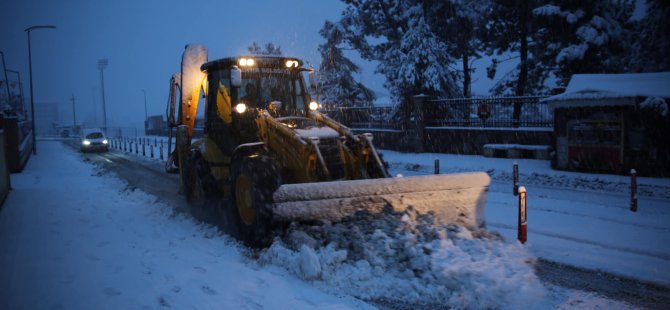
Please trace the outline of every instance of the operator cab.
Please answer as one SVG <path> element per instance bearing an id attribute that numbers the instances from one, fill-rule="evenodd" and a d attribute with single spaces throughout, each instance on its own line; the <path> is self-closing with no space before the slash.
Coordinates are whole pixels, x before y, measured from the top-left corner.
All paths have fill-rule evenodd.
<path id="1" fill-rule="evenodd" d="M 240 56 L 220 59 L 208 62 L 201 66 L 201 70 L 207 73 L 208 79 L 207 105 L 205 115 L 205 129 L 226 153 L 230 154 L 235 147 L 241 143 L 258 142 L 256 119 L 261 112 L 267 110 L 274 118 L 295 117 L 306 117 L 309 110 L 316 110 L 318 106 L 316 102 L 312 102 L 303 79 L 303 72 L 312 70 L 302 68 L 302 62 L 295 58 L 267 56 Z"/>

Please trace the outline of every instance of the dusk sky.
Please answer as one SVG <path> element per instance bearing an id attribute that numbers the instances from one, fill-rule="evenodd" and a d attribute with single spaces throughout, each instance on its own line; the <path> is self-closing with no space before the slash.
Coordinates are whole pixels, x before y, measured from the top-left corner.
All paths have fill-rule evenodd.
<path id="1" fill-rule="evenodd" d="M 149 115 L 164 114 L 167 99 L 169 79 L 172 73 L 179 71 L 180 57 L 185 44 L 196 43 L 208 46 L 210 60 L 247 52 L 247 47 L 254 41 L 264 44 L 270 42 L 280 45 L 284 54 L 298 57 L 318 68 L 320 61 L 318 46 L 325 41 L 318 33 L 325 20 L 337 20 L 344 6 L 341 1 L 333 0 L 314 1 L 302 0 L 274 1 L 264 0 L 232 1 L 199 0 L 193 1 L 130 1 L 68 0 L 62 1 L 25 0 L 21 1 L 3 1 L 0 8 L 0 51 L 4 52 L 8 68 L 21 73 L 27 105 L 29 100 L 28 45 L 25 29 L 35 25 L 55 25 L 57 29 L 37 29 L 31 32 L 34 96 L 37 111 L 40 103 L 59 103 L 62 121 L 71 121 L 71 97 L 74 93 L 78 115 L 92 124 L 94 114 L 100 126 L 102 117 L 100 79 L 97 61 L 106 57 L 110 63 L 104 71 L 108 126 L 140 127 L 144 117 L 144 99 L 142 89 L 146 90 Z M 352 57 L 364 69 L 358 78 L 378 93 L 387 93 L 383 87 L 384 78 L 374 74 L 374 64 L 364 63 L 357 57 Z M 486 92 L 491 83 L 483 76 L 484 66 L 478 70 L 473 91 L 479 93 Z"/>
<path id="2" fill-rule="evenodd" d="M 8 68 L 21 72 L 25 90 L 28 94 L 28 52 L 26 28 L 35 25 L 55 25 L 58 29 L 36 29 L 31 34 L 33 61 L 33 81 L 36 110 L 42 102 L 61 103 L 65 107 L 71 106 L 69 99 L 74 92 L 78 113 L 83 117 L 94 112 L 92 108 L 94 104 L 101 106 L 100 75 L 97 66 L 98 59 L 107 58 L 110 63 L 104 72 L 108 126 L 138 126 L 144 118 L 144 100 L 142 89 L 146 90 L 149 115 L 163 114 L 167 100 L 169 77 L 179 70 L 180 56 L 186 43 L 196 43 L 208 45 L 210 60 L 245 52 L 254 40 L 260 43 L 271 42 L 280 45 L 285 54 L 300 57 L 317 66 L 320 58 L 317 48 L 323 41 L 318 32 L 326 19 L 337 19 L 344 5 L 337 1 L 205 1 L 100 1 L 70 0 L 62 1 L 28 0 L 24 1 L 3 1 L 0 7 L 0 51 L 4 52 Z M 97 119 L 101 120 L 102 110 L 98 106 Z"/>

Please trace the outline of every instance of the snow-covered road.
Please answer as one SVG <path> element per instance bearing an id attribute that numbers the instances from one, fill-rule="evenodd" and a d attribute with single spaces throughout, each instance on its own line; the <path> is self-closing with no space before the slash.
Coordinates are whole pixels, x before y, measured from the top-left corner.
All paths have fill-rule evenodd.
<path id="1" fill-rule="evenodd" d="M 628 308 L 632 305 L 603 297 L 595 293 L 567 289 L 538 281 L 532 267 L 533 256 L 577 265 L 612 260 L 614 268 L 629 266 L 619 260 L 625 252 L 640 264 L 640 257 L 659 260 L 659 275 L 667 271 L 667 245 L 656 248 L 651 242 L 635 243 L 618 235 L 633 231 L 642 239 L 655 232 L 654 242 L 663 243 L 668 234 L 666 230 L 667 216 L 662 198 L 657 211 L 642 199 L 637 217 L 645 219 L 629 225 L 626 208 L 608 201 L 609 191 L 596 192 L 596 201 L 571 189 L 552 190 L 529 187 L 529 244 L 525 247 L 515 244 L 516 204 L 509 184 L 504 183 L 504 172 L 494 172 L 487 213 L 490 230 L 501 232 L 507 241 L 471 238 L 459 230 L 436 231 L 447 236 L 441 241 L 424 241 L 412 229 L 423 229 L 412 219 L 389 220 L 381 224 L 392 228 L 366 234 L 364 226 L 334 226 L 327 232 L 342 231 L 340 238 L 360 239 L 365 246 L 344 251 L 334 245 L 316 249 L 293 249 L 285 238 L 266 251 L 249 251 L 208 225 L 198 224 L 184 212 L 175 212 L 179 207 L 147 194 L 110 175 L 107 171 L 82 161 L 82 156 L 55 141 L 39 141 L 40 155 L 32 157 L 24 173 L 12 175 L 13 189 L 0 214 L 0 283 L 8 283 L 0 293 L 0 303 L 12 309 L 57 308 L 79 309 L 100 308 L 263 308 L 268 309 L 301 308 L 365 308 L 374 306 L 389 307 L 444 307 L 449 306 L 511 308 Z M 385 152 L 396 173 L 427 173 L 435 156 L 450 156 L 442 154 L 419 156 Z M 459 161 L 446 157 L 442 159 L 442 168 L 504 171 L 508 161 L 500 160 L 492 167 L 488 159 Z M 645 304 L 618 296 L 616 290 L 609 298 L 627 300 L 639 306 L 659 306 L 668 298 Z M 411 259 L 413 267 L 423 275 L 396 270 L 406 265 L 398 255 Z M 665 186 L 665 180 L 642 180 L 642 185 Z M 375 242 L 384 244 L 402 252 L 383 253 Z M 580 238 L 573 222 L 584 224 L 585 236 Z M 314 264 L 319 263 L 321 274 L 314 278 Z M 630 271 L 634 276 L 645 275 L 643 269 Z M 468 167 L 468 161 L 489 167 Z M 661 293 L 667 293 L 666 287 L 660 287 Z"/>
<path id="2" fill-rule="evenodd" d="M 602 270 L 613 274 L 670 285 L 670 193 L 670 179 L 640 178 L 639 210 L 635 213 L 629 210 L 628 177 L 622 176 L 555 171 L 550 168 L 547 161 L 523 159 L 519 160 L 443 154 L 416 154 L 412 156 L 386 150 L 385 157 L 392 165 L 394 173 L 409 175 L 433 173 L 434 160 L 439 159 L 446 172 L 487 170 L 492 178 L 486 211 L 486 219 L 490 230 L 499 232 L 509 241 L 516 241 L 518 207 L 517 198 L 512 195 L 511 171 L 513 163 L 518 161 L 520 172 L 520 183 L 528 189 L 528 242 L 525 246 L 537 256 L 551 261 L 594 270 Z"/>
<path id="3" fill-rule="evenodd" d="M 187 214 L 175 213 L 173 209 L 141 191 L 129 189 L 124 182 L 89 164 L 83 163 L 80 156 L 57 141 L 39 141 L 39 155 L 31 158 L 24 172 L 12 175 L 12 190 L 0 212 L 0 284 L 0 308 L 5 309 L 237 309 L 277 309 L 284 305 L 292 309 L 324 308 L 329 309 L 371 308 L 364 303 L 350 297 L 326 294 L 277 267 L 261 268 L 243 254 L 245 250 L 225 236 L 221 236 L 213 226 L 197 224 Z"/>

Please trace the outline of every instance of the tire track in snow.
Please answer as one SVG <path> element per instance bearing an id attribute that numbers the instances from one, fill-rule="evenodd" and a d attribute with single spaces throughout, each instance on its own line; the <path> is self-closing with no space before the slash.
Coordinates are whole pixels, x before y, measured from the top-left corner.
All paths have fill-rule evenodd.
<path id="1" fill-rule="evenodd" d="M 528 232 L 531 233 L 541 235 L 548 237 L 571 241 L 579 243 L 597 246 L 607 249 L 625 252 L 638 255 L 652 257 L 670 262 L 670 255 L 663 253 L 649 251 L 611 245 L 581 238 L 572 237 L 546 231 L 528 228 Z M 486 221 L 488 226 L 516 231 L 517 228 L 508 224 L 491 222 Z"/>

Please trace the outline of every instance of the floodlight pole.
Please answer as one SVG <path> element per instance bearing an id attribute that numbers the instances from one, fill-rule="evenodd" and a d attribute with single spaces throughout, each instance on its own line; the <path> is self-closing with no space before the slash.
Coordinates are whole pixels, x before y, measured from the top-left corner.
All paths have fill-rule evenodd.
<path id="1" fill-rule="evenodd" d="M 72 94 L 71 101 L 72 101 L 73 115 L 73 133 L 76 133 L 76 116 L 75 99 L 74 94 Z"/>
<path id="2" fill-rule="evenodd" d="M 144 103 L 145 113 L 144 128 L 144 132 L 146 136 L 147 124 L 147 107 L 146 92 L 143 88 L 142 91 L 144 95 Z"/>
<path id="3" fill-rule="evenodd" d="M 108 59 L 100 59 L 98 62 L 98 68 L 100 71 L 101 84 L 102 92 L 103 115 L 103 130 L 106 134 L 107 130 L 107 123 L 106 108 L 105 95 L 104 80 L 104 76 L 103 72 L 106 67 L 108 64 Z"/>
<path id="4" fill-rule="evenodd" d="M 29 64 L 30 88 L 31 111 L 32 131 L 33 155 L 36 155 L 36 139 L 35 118 L 35 114 L 33 93 L 32 70 L 31 42 L 30 38 L 30 34 L 32 30 L 39 29 L 55 29 L 56 27 L 52 25 L 35 25 L 37 26 L 32 26 L 24 30 L 27 32 L 28 40 Z"/>

